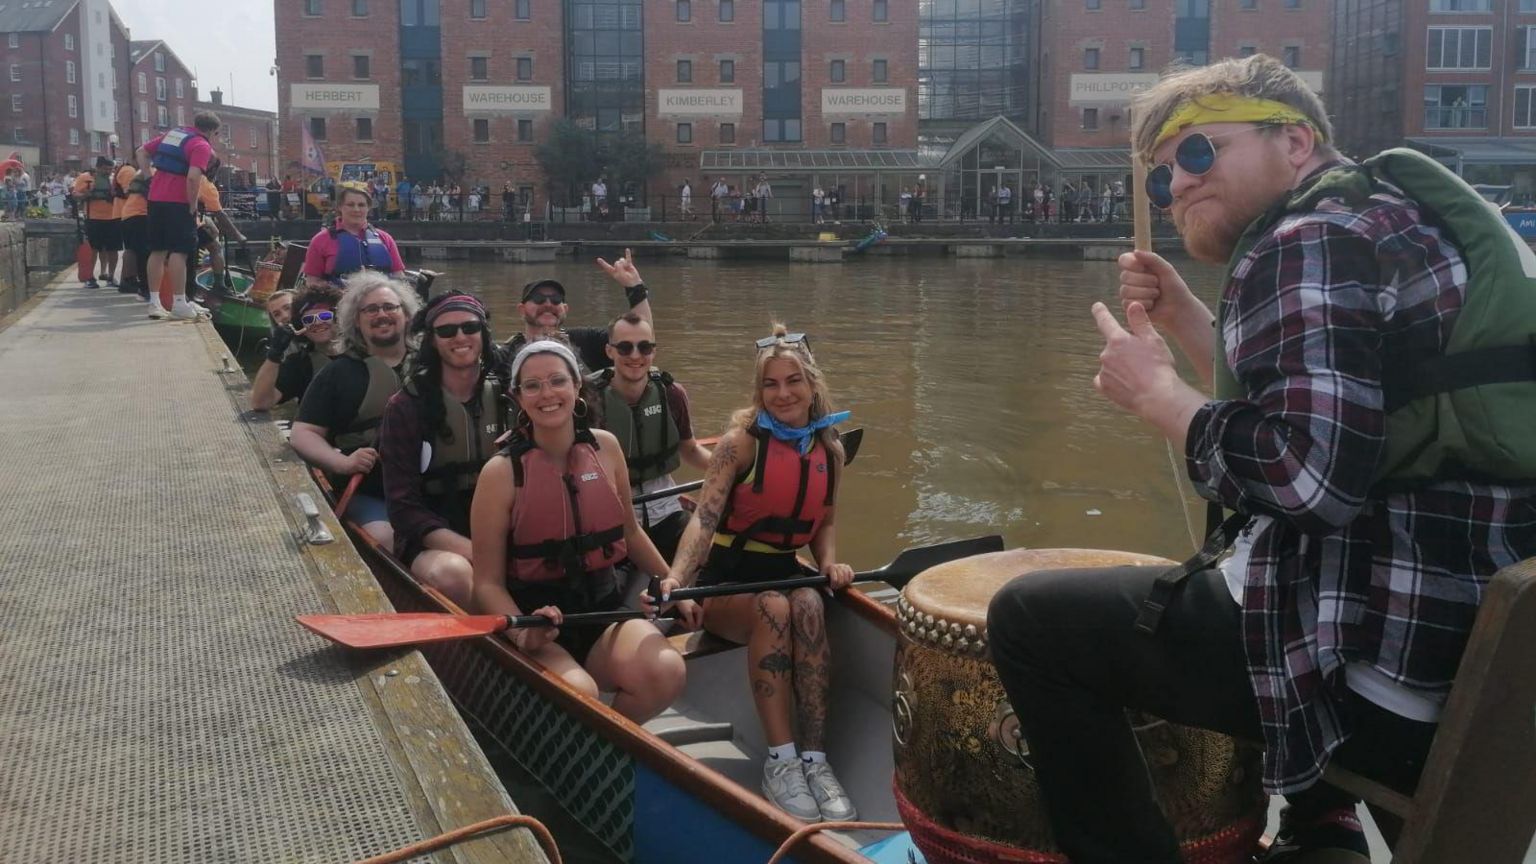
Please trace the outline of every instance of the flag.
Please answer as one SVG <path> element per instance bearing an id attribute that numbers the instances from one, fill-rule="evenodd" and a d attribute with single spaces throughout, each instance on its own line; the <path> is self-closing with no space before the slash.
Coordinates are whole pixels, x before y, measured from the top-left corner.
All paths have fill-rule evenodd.
<path id="1" fill-rule="evenodd" d="M 301 164 L 304 169 L 320 174 L 325 174 L 324 158 L 319 146 L 312 137 L 307 124 L 301 121 L 302 141 L 302 149 Z"/>

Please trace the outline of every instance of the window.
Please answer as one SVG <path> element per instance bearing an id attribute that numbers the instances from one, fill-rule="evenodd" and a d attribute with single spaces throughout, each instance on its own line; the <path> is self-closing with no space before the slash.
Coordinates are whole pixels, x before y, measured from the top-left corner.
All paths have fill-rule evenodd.
<path id="1" fill-rule="evenodd" d="M 1145 62 L 1145 48 L 1138 46 L 1129 48 L 1129 53 L 1128 68 L 1132 70 L 1139 70 L 1144 68 Z"/>
<path id="2" fill-rule="evenodd" d="M 13 49 L 19 47 L 19 33 L 12 33 L 8 34 L 8 46 Z"/>
<path id="3" fill-rule="evenodd" d="M 355 141 L 373 141 L 373 127 L 371 118 L 361 117 L 355 119 Z"/>
<path id="4" fill-rule="evenodd" d="M 77 83 L 77 74 L 75 61 L 66 61 L 66 80 L 68 84 L 73 84 Z"/>
<path id="5" fill-rule="evenodd" d="M 1491 12 L 1490 0 L 1430 0 L 1430 12 L 1434 13 L 1457 12 Z"/>
<path id="6" fill-rule="evenodd" d="M 1487 85 L 1426 85 L 1425 90 L 1425 129 L 1481 129 L 1487 126 Z"/>
<path id="7" fill-rule="evenodd" d="M 763 140 L 771 142 L 797 142 L 802 140 L 802 127 L 800 118 L 764 118 L 763 125 Z"/>
<path id="8" fill-rule="evenodd" d="M 1520 0 L 1519 7 L 1519 12 L 1536 12 L 1536 0 Z M 14 43 L 11 47 L 15 47 Z"/>
<path id="9" fill-rule="evenodd" d="M 142 94 L 147 93 L 147 78 L 145 73 L 142 72 L 137 75 L 138 88 L 138 92 Z"/>
<path id="10" fill-rule="evenodd" d="M 836 83 L 840 83 L 846 81 L 846 64 L 844 60 L 831 60 L 829 67 L 829 77 L 831 82 Z"/>
<path id="11" fill-rule="evenodd" d="M 73 52 L 75 49 L 75 43 L 73 34 L 66 33 L 64 39 L 64 50 Z"/>
<path id="12" fill-rule="evenodd" d="M 166 128 L 170 126 L 170 116 L 166 105 L 156 105 L 156 125 L 162 128 Z"/>
<path id="13" fill-rule="evenodd" d="M 1290 9 L 1297 9 L 1301 8 L 1301 4 L 1300 0 L 1284 0 L 1284 7 Z"/>
<path id="14" fill-rule="evenodd" d="M 686 22 L 691 21 L 691 0 L 676 0 L 675 5 L 675 19 L 680 22 Z"/>
<path id="15" fill-rule="evenodd" d="M 164 54 L 160 52 L 157 52 L 153 55 L 154 59 L 154 71 L 163 73 L 165 70 L 165 58 Z"/>
<path id="16" fill-rule="evenodd" d="M 178 126 L 186 126 L 187 124 L 184 105 L 178 105 L 176 108 L 176 120 Z"/>
<path id="17" fill-rule="evenodd" d="M 830 127 L 830 143 L 835 144 L 842 144 L 846 143 L 846 125 L 842 122 L 833 122 Z"/>
<path id="18" fill-rule="evenodd" d="M 1428 46 L 1426 60 L 1426 69 L 1491 69 L 1490 47 L 1492 27 L 1430 27 L 1427 34 Z"/>
<path id="19" fill-rule="evenodd" d="M 91 152 L 101 152 L 103 148 L 102 147 L 101 135 L 97 132 L 90 132 L 90 144 L 89 144 Z"/>
<path id="20" fill-rule="evenodd" d="M 1240 45 L 1238 49 L 1238 56 L 1244 58 L 1253 56 L 1257 51 L 1256 46 L 1244 44 L 1246 45 Z"/>
<path id="21" fill-rule="evenodd" d="M 487 17 L 486 0 L 471 0 L 470 5 L 470 17 L 473 19 L 483 19 Z"/>
<path id="22" fill-rule="evenodd" d="M 1242 9 L 1253 10 L 1257 8 L 1257 0 L 1241 0 L 1240 5 Z"/>
<path id="23" fill-rule="evenodd" d="M 148 124 L 149 120 L 148 103 L 143 99 L 138 102 L 138 122 L 141 124 Z"/>
<path id="24" fill-rule="evenodd" d="M 1082 129 L 1086 131 L 1095 131 L 1099 128 L 1097 108 L 1084 108 L 1082 111 Z"/>
<path id="25" fill-rule="evenodd" d="M 518 20 L 531 20 L 531 0 L 515 0 L 514 7 L 514 17 Z"/>
<path id="26" fill-rule="evenodd" d="M 1520 62 L 1518 69 L 1526 71 L 1536 71 L 1536 27 L 1521 27 L 1523 50 L 1520 56 Z"/>
<path id="27" fill-rule="evenodd" d="M 1085 0 L 1085 9 L 1089 11 L 1099 11 L 1102 7 L 1101 0 Z"/>
<path id="28" fill-rule="evenodd" d="M 886 22 L 889 20 L 888 11 L 888 0 L 873 0 L 873 13 L 872 17 L 874 22 Z"/>
<path id="29" fill-rule="evenodd" d="M 10 81 L 15 82 L 21 82 L 21 72 L 19 64 L 11 64 L 9 74 Z"/>
<path id="30" fill-rule="evenodd" d="M 72 118 L 78 117 L 78 100 L 76 94 L 68 94 L 67 100 L 68 110 L 68 116 Z"/>
<path id="31" fill-rule="evenodd" d="M 1099 57 L 1100 53 L 1100 49 L 1096 47 L 1084 48 L 1083 63 L 1083 68 L 1089 70 L 1096 70 L 1100 68 Z"/>
<path id="32" fill-rule="evenodd" d="M 692 65 L 691 60 L 678 60 L 676 64 L 676 79 L 678 83 L 692 83 Z"/>
<path id="33" fill-rule="evenodd" d="M 886 144 L 888 140 L 887 129 L 887 123 L 883 122 L 876 122 L 872 124 L 872 143 L 877 145 Z"/>
<path id="34" fill-rule="evenodd" d="M 305 16 L 318 16 L 323 15 L 322 0 L 305 0 L 304 9 Z"/>
<path id="35" fill-rule="evenodd" d="M 733 22 L 735 19 L 735 9 L 734 0 L 719 0 L 718 15 L 719 22 Z"/>
<path id="36" fill-rule="evenodd" d="M 368 0 L 352 0 L 351 7 L 351 14 L 355 17 L 366 17 L 369 13 Z"/>
<path id="37" fill-rule="evenodd" d="M 836 22 L 842 22 L 846 20 L 846 9 L 845 0 L 831 0 L 830 4 L 829 15 L 831 21 Z"/>
<path id="38" fill-rule="evenodd" d="M 1300 64 L 1300 48 L 1296 46 L 1285 46 L 1283 49 L 1283 61 L 1286 66 L 1293 69 L 1299 68 Z"/>
<path id="39" fill-rule="evenodd" d="M 317 141 L 323 141 L 328 139 L 326 135 L 327 129 L 326 118 L 320 117 L 314 117 L 309 119 L 309 125 L 311 137 Z"/>
<path id="40" fill-rule="evenodd" d="M 533 141 L 533 120 L 526 118 L 519 118 L 517 121 L 517 140 L 524 143 Z"/>
<path id="41" fill-rule="evenodd" d="M 719 144 L 735 144 L 735 123 L 726 122 L 719 124 Z"/>
<path id="42" fill-rule="evenodd" d="M 884 59 L 877 59 L 872 62 L 872 79 L 874 83 L 886 83 L 888 80 L 888 61 Z"/>
<path id="43" fill-rule="evenodd" d="M 490 139 L 490 123 L 489 119 L 483 118 L 477 118 L 472 120 L 472 141 L 475 143 L 489 143 Z"/>
<path id="44" fill-rule="evenodd" d="M 174 81 L 176 98 L 180 99 L 185 98 L 185 80 L 177 77 Z"/>
<path id="45" fill-rule="evenodd" d="M 156 77 L 156 99 L 163 102 L 167 100 L 167 94 L 166 79 L 162 77 Z"/>
<path id="46" fill-rule="evenodd" d="M 515 59 L 515 72 L 517 80 L 531 80 L 533 77 L 533 58 L 529 57 L 519 57 Z"/>
<path id="47" fill-rule="evenodd" d="M 306 76 L 311 79 L 319 79 L 324 77 L 324 59 L 323 55 L 313 54 L 305 56 L 306 72 Z"/>
<path id="48" fill-rule="evenodd" d="M 1515 96 L 1513 124 L 1514 128 L 1536 128 L 1536 106 L 1533 106 L 1533 94 L 1536 94 L 1536 86 L 1516 86 L 1515 91 Z"/>
<path id="49" fill-rule="evenodd" d="M 676 139 L 677 143 L 686 144 L 692 143 L 693 139 L 692 128 L 692 123 L 678 123 L 676 129 Z"/>
<path id="50" fill-rule="evenodd" d="M 78 146 L 80 143 L 80 134 L 79 129 L 71 128 L 69 138 L 71 145 Z"/>
<path id="51" fill-rule="evenodd" d="M 720 83 L 734 83 L 734 71 L 735 67 L 734 60 L 721 60 L 719 64 L 719 79 Z"/>
<path id="52" fill-rule="evenodd" d="M 12 112 L 18 113 L 22 112 L 22 96 L 19 94 L 11 94 L 11 108 Z"/>
<path id="53" fill-rule="evenodd" d="M 249 146 L 255 149 L 258 145 L 258 139 L 256 127 L 253 126 L 249 128 Z"/>
<path id="54" fill-rule="evenodd" d="M 469 72 L 471 80 L 483 81 L 488 80 L 488 57 L 479 56 L 469 58 L 470 64 L 470 68 Z"/>
<path id="55" fill-rule="evenodd" d="M 1128 7 L 1131 10 L 1143 10 L 1146 8 L 1145 4 L 1145 0 L 1129 0 Z"/>
<path id="56" fill-rule="evenodd" d="M 371 58 L 366 55 L 353 55 L 353 77 L 357 79 L 366 79 L 370 77 L 370 68 Z"/>

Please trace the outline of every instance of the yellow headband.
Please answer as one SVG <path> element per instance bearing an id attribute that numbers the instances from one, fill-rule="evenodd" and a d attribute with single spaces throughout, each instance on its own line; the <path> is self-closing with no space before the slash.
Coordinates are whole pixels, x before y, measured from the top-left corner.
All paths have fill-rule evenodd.
<path id="1" fill-rule="evenodd" d="M 1153 145 L 1154 149 L 1189 127 L 1203 124 L 1229 122 L 1248 122 L 1266 124 L 1300 124 L 1312 127 L 1320 139 L 1325 138 L 1308 117 L 1293 107 L 1277 101 L 1244 96 L 1232 93 L 1214 93 L 1195 98 L 1180 105 L 1162 126 Z"/>

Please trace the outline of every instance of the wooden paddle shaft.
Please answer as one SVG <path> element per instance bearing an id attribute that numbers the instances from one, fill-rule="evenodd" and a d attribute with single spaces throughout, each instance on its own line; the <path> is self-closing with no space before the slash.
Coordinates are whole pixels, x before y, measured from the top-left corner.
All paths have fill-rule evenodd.
<path id="1" fill-rule="evenodd" d="M 1146 195 L 1146 182 L 1148 171 L 1146 164 L 1139 156 L 1133 155 L 1133 188 L 1132 192 L 1134 237 L 1134 249 L 1138 251 L 1151 251 L 1150 224 L 1150 205 Z"/>

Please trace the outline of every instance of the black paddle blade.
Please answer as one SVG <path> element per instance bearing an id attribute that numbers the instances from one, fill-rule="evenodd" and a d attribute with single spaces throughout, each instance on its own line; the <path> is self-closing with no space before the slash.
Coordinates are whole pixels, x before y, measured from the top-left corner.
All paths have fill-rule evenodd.
<path id="1" fill-rule="evenodd" d="M 841 436 L 844 452 L 844 466 L 851 464 L 859 450 L 864 431 L 863 427 L 856 427 Z"/>
<path id="2" fill-rule="evenodd" d="M 982 537 L 953 541 L 905 550 L 886 566 L 868 575 L 899 589 L 921 572 L 943 563 L 982 554 L 1003 551 L 1004 539 L 999 535 L 988 535 Z"/>

